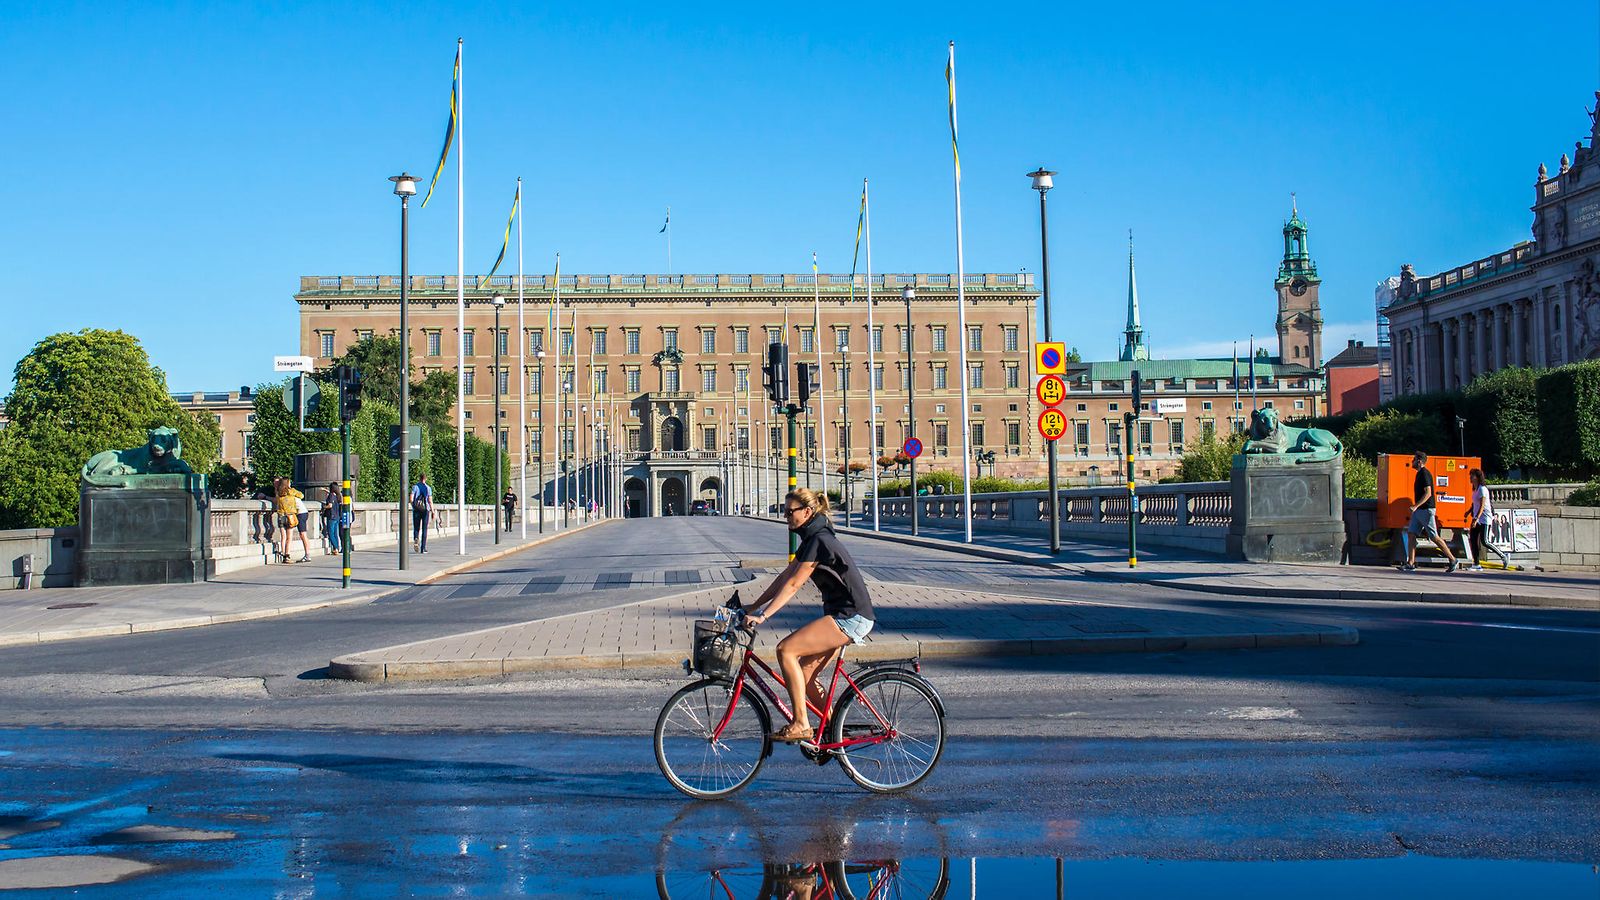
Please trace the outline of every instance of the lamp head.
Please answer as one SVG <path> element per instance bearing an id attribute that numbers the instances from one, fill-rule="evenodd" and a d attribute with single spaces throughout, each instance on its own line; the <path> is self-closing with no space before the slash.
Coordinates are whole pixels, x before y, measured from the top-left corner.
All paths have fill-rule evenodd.
<path id="1" fill-rule="evenodd" d="M 1042 166 L 1037 170 L 1027 174 L 1032 180 L 1032 188 L 1041 192 L 1041 194 L 1049 190 L 1053 187 L 1053 176 L 1058 173 L 1044 169 Z"/>
<path id="2" fill-rule="evenodd" d="M 395 183 L 394 194 L 406 198 L 413 196 L 417 193 L 417 178 L 406 173 L 391 177 L 389 180 Z"/>
<path id="3" fill-rule="evenodd" d="M 903 300 L 909 302 L 915 299 L 916 294 L 914 288 L 910 286 L 903 288 L 902 295 Z"/>
<path id="4" fill-rule="evenodd" d="M 492 297 L 491 301 L 496 310 L 498 310 L 504 307 L 506 302 L 506 297 L 502 294 L 497 292 Z"/>

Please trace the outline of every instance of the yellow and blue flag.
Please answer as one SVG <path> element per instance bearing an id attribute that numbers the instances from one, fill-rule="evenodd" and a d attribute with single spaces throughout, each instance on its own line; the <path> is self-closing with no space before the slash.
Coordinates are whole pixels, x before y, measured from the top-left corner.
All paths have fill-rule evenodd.
<path id="1" fill-rule="evenodd" d="M 461 53 L 458 45 L 453 71 L 449 117 L 443 146 L 436 170 L 421 206 L 425 208 L 436 186 L 448 159 L 456 134 L 458 111 L 458 90 L 461 66 Z"/>
<path id="2" fill-rule="evenodd" d="M 954 70 L 954 41 L 949 43 L 949 53 L 946 71 L 948 93 L 949 121 L 955 167 L 955 175 L 958 182 L 960 178 L 960 164 L 957 137 L 956 86 Z"/>
<path id="3" fill-rule="evenodd" d="M 483 276 L 485 281 L 492 278 L 503 261 L 507 253 L 509 244 L 509 237 L 520 207 L 520 183 L 519 183 L 511 210 L 506 225 L 502 248 L 487 276 Z"/>
<path id="4" fill-rule="evenodd" d="M 866 186 L 864 181 L 863 191 L 858 216 L 858 223 L 855 242 L 855 248 L 852 260 L 852 277 L 856 273 L 863 232 L 864 221 L 867 199 Z"/>

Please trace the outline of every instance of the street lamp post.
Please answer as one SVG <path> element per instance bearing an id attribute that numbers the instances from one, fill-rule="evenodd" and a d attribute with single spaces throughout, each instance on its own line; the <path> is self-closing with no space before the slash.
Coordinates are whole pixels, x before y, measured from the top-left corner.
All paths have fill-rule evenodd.
<path id="1" fill-rule="evenodd" d="M 417 192 L 416 178 L 404 173 L 389 178 L 394 184 L 394 192 L 402 201 L 401 227 L 400 296 L 399 424 L 401 437 L 399 451 L 399 518 L 397 523 L 398 569 L 406 570 L 409 564 L 408 547 L 404 532 L 411 517 L 408 513 L 410 484 L 409 479 L 409 341 L 408 318 L 409 284 L 408 259 L 408 200 Z M 335 524 L 336 529 L 344 527 L 341 522 Z"/>
<path id="2" fill-rule="evenodd" d="M 1047 233 L 1046 194 L 1053 186 L 1053 175 L 1058 173 L 1046 170 L 1042 166 L 1028 175 L 1032 180 L 1032 187 L 1039 192 L 1042 269 L 1042 290 L 1044 325 L 1044 340 L 1049 343 L 1052 339 L 1050 299 L 1049 258 Z M 1048 493 L 1047 512 L 1049 519 L 1049 535 L 1050 553 L 1060 553 L 1060 523 L 1058 511 L 1058 450 L 1056 441 L 1047 440 Z"/>
<path id="3" fill-rule="evenodd" d="M 495 351 L 494 376 L 494 420 L 491 436 L 494 443 L 494 488 L 493 497 L 495 532 L 494 543 L 499 544 L 502 527 L 501 516 L 502 505 L 500 501 L 502 495 L 501 472 L 501 381 L 503 376 L 501 354 L 502 333 L 501 328 L 501 314 L 506 302 L 505 297 L 497 292 L 491 297 L 495 315 L 494 340 Z"/>
<path id="4" fill-rule="evenodd" d="M 912 326 L 912 302 L 915 298 L 914 287 L 908 286 L 902 290 L 902 296 L 905 303 L 906 319 L 907 390 L 908 396 L 907 412 L 908 418 L 908 437 L 915 437 L 917 421 L 915 416 L 914 395 L 915 369 L 913 360 L 914 352 L 914 332 Z M 911 532 L 914 536 L 918 534 L 918 501 L 916 477 L 916 457 L 910 457 L 910 492 Z"/>
<path id="5" fill-rule="evenodd" d="M 542 391 L 544 376 L 544 360 L 546 355 L 543 349 L 542 345 L 535 351 L 537 376 L 536 385 L 536 406 L 538 422 L 538 441 L 537 470 L 539 523 L 538 528 L 539 533 L 543 533 L 543 525 L 546 511 L 544 502 L 545 486 L 543 478 L 543 460 L 545 439 L 542 398 Z"/>

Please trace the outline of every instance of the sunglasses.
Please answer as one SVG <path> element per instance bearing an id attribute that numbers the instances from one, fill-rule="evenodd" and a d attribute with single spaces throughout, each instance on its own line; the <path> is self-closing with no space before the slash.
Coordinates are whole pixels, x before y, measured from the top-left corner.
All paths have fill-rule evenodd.
<path id="1" fill-rule="evenodd" d="M 800 512 L 806 509 L 806 507 L 791 507 L 785 506 L 783 513 L 785 518 L 789 517 L 796 513 Z"/>

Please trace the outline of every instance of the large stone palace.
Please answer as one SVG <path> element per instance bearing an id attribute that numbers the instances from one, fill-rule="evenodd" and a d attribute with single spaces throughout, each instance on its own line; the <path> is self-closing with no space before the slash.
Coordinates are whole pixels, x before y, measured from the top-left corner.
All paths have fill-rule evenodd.
<path id="1" fill-rule="evenodd" d="M 1554 175 L 1541 163 L 1533 186 L 1532 239 L 1430 276 L 1418 277 L 1411 265 L 1403 265 L 1391 301 L 1383 311 L 1388 318 L 1394 356 L 1396 392 L 1406 394 L 1458 389 L 1478 375 L 1507 367 L 1544 367 L 1600 357 L 1600 152 L 1600 116 L 1592 111 L 1589 144 L 1577 141 L 1570 155 L 1563 154 Z M 1600 109 L 1600 91 L 1594 99 Z"/>

